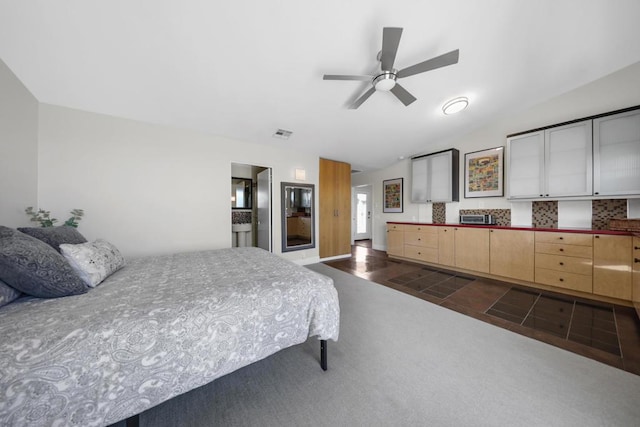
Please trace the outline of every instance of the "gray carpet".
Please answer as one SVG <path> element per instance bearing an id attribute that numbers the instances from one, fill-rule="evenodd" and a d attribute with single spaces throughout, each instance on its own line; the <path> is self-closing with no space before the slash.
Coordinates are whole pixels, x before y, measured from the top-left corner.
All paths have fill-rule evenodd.
<path id="1" fill-rule="evenodd" d="M 285 350 L 145 412 L 140 417 L 141 426 L 404 426 L 423 425 L 446 426 L 637 426 L 640 419 L 640 377 L 626 372 L 476 320 L 402 293 L 342 272 L 322 264 L 309 267 L 333 278 L 340 297 L 341 311 L 341 331 L 338 343 L 329 342 L 329 371 L 323 372 L 319 366 L 319 342 L 315 339 Z"/>

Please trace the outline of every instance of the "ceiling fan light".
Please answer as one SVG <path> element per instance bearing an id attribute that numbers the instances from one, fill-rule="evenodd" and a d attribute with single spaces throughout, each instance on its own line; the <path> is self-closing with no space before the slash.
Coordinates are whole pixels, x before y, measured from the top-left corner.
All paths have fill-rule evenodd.
<path id="1" fill-rule="evenodd" d="M 389 91 L 395 86 L 396 82 L 396 76 L 391 72 L 385 72 L 379 75 L 374 79 L 373 84 L 377 91 Z"/>
<path id="2" fill-rule="evenodd" d="M 457 113 L 463 110 L 468 106 L 469 102 L 468 98 L 464 97 L 457 97 L 445 103 L 442 108 L 444 114 L 449 115 Z"/>

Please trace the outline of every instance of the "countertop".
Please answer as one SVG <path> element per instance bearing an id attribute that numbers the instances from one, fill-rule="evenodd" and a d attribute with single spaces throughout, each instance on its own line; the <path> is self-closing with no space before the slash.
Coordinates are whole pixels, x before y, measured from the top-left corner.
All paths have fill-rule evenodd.
<path id="1" fill-rule="evenodd" d="M 475 228 L 486 228 L 512 230 L 536 231 L 553 232 L 573 233 L 592 234 L 616 235 L 631 236 L 636 236 L 640 237 L 640 233 L 636 232 L 626 231 L 602 230 L 598 230 L 582 228 L 547 228 L 520 226 L 503 226 L 495 225 L 473 224 L 468 224 L 448 223 L 442 224 L 419 222 L 387 221 L 388 224 L 419 225 L 431 226 L 452 227 Z"/>

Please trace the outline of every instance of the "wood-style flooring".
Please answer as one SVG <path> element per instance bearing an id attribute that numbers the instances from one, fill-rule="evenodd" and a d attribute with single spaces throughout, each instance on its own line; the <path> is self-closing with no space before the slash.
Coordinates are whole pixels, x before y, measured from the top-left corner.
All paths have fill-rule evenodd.
<path id="1" fill-rule="evenodd" d="M 352 257 L 325 262 L 330 266 L 360 277 L 386 286 L 483 321 L 601 362 L 640 376 L 640 319 L 634 308 L 604 303 L 468 275 L 408 262 L 389 259 L 386 252 L 371 249 L 371 240 L 357 241 L 352 248 Z"/>

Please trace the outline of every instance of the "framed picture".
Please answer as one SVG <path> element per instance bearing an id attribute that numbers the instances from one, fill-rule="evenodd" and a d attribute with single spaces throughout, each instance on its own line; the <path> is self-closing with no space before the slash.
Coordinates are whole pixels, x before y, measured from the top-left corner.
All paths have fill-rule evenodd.
<path id="1" fill-rule="evenodd" d="M 504 151 L 504 147 L 497 147 L 480 151 L 465 154 L 465 198 L 490 197 L 501 197 L 504 195 L 503 174 L 504 169 L 503 165 Z"/>
<path id="2" fill-rule="evenodd" d="M 395 178 L 397 179 L 385 180 L 383 182 L 383 196 L 384 200 L 383 211 L 385 213 L 399 213 L 403 212 L 403 178 Z"/>

